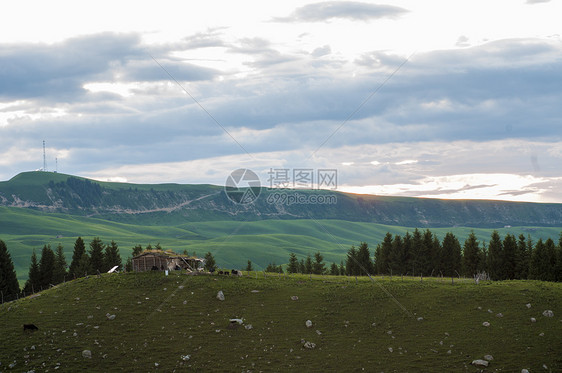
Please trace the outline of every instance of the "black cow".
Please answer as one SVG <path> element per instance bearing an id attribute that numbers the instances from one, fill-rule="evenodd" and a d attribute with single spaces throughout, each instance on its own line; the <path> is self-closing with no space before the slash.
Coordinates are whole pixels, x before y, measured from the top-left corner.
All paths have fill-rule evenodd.
<path id="1" fill-rule="evenodd" d="M 230 275 L 230 272 L 228 271 L 224 271 L 225 276 L 226 275 Z"/>
<path id="2" fill-rule="evenodd" d="M 231 270 L 232 275 L 238 275 L 238 271 L 234 269 Z"/>
<path id="3" fill-rule="evenodd" d="M 221 269 L 219 272 L 218 270 L 218 275 L 223 275 L 223 271 Z"/>
<path id="4" fill-rule="evenodd" d="M 35 331 L 39 329 L 38 327 L 33 324 L 23 324 L 23 330 L 25 331 L 27 330 L 31 331 Z"/>

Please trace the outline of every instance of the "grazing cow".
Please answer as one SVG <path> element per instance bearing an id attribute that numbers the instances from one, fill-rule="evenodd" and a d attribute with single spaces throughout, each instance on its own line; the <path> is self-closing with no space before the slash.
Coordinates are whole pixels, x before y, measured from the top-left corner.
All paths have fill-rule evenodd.
<path id="1" fill-rule="evenodd" d="M 226 275 L 230 275 L 230 272 L 228 271 L 224 271 L 225 276 Z"/>
<path id="2" fill-rule="evenodd" d="M 35 331 L 39 329 L 38 327 L 33 324 L 23 324 L 23 330 L 25 331 L 27 330 L 31 331 Z"/>
<path id="3" fill-rule="evenodd" d="M 219 272 L 218 270 L 218 275 L 223 275 L 223 271 L 221 269 Z"/>
<path id="4" fill-rule="evenodd" d="M 238 275 L 238 271 L 234 269 L 231 270 L 232 275 Z"/>

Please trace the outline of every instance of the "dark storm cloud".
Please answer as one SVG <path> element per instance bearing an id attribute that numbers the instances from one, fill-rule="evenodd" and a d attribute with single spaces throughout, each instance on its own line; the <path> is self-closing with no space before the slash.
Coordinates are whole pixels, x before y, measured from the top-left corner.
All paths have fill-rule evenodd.
<path id="1" fill-rule="evenodd" d="M 336 18 L 345 19 L 366 21 L 371 19 L 390 18 L 396 18 L 408 12 L 407 10 L 399 7 L 388 5 L 349 1 L 328 1 L 311 4 L 298 8 L 289 17 L 276 18 L 275 21 L 282 22 L 321 22 Z"/>

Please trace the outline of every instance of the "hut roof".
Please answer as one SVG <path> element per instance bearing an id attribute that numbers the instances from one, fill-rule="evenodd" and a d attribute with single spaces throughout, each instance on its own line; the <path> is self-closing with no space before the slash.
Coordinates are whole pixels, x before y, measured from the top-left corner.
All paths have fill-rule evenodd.
<path id="1" fill-rule="evenodd" d="M 152 249 L 154 250 L 145 250 L 138 255 L 133 258 L 138 258 L 143 256 L 150 255 L 171 258 L 169 259 L 176 258 L 181 258 L 196 261 L 202 261 L 202 259 L 195 257 L 176 253 L 170 250 L 162 251 L 164 250 L 158 250 Z"/>

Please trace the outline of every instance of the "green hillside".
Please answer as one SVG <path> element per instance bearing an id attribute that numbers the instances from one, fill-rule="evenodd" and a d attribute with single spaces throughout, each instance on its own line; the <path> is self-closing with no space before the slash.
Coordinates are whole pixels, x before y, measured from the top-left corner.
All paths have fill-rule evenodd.
<path id="1" fill-rule="evenodd" d="M 377 243 L 381 242 L 386 232 L 403 235 L 408 229 L 411 233 L 414 228 L 391 226 L 372 223 L 335 220 L 302 220 L 216 221 L 188 222 L 177 225 L 141 225 L 121 223 L 107 220 L 65 214 L 40 212 L 29 209 L 0 207 L 0 239 L 5 240 L 13 260 L 21 283 L 27 278 L 29 262 L 33 249 L 39 253 L 44 244 L 50 244 L 54 249 L 60 242 L 64 247 L 67 260 L 70 264 L 74 242 L 81 235 L 87 243 L 95 237 L 99 237 L 108 244 L 112 239 L 119 244 L 121 256 L 125 259 L 135 245 L 160 244 L 165 248 L 180 252 L 184 250 L 201 255 L 208 251 L 212 252 L 220 265 L 229 268 L 243 268 L 250 259 L 256 268 L 263 269 L 270 263 L 285 264 L 291 252 L 295 252 L 300 258 L 318 251 L 322 252 L 326 262 L 340 262 L 351 245 L 357 245 L 362 241 L 369 243 L 373 252 Z M 498 229 L 503 237 L 506 233 L 531 235 L 535 242 L 539 238 L 558 237 L 561 229 L 549 227 L 513 227 Z M 493 229 L 456 227 L 452 228 L 430 228 L 441 240 L 447 231 L 451 231 L 463 242 L 473 229 L 481 241 L 488 241 Z"/>
<path id="2" fill-rule="evenodd" d="M 252 204 L 242 205 L 232 202 L 221 187 L 208 185 L 153 184 L 145 185 L 99 182 L 67 175 L 43 172 L 29 172 L 18 175 L 6 182 L 0 182 L 0 205 L 11 207 L 22 207 L 47 212 L 54 212 L 102 218 L 108 220 L 145 225 L 177 225 L 187 222 L 236 220 L 241 221 L 296 219 L 332 219 L 400 226 L 433 227 L 465 226 L 487 228 L 500 228 L 507 225 L 557 227 L 562 226 L 562 204 L 515 203 L 502 201 L 448 200 L 347 194 L 328 190 L 270 190 L 262 188 L 260 196 Z M 314 197 L 315 203 L 300 203 L 297 196 L 307 200 Z M 317 203 L 319 199 L 325 203 Z"/>
<path id="3" fill-rule="evenodd" d="M 471 281 L 452 284 L 448 281 L 376 278 L 374 283 L 366 279 L 300 276 L 282 277 L 251 273 L 246 277 L 194 276 L 150 272 L 93 276 L 73 281 L 42 292 L 38 296 L 0 305 L 0 346 L 0 369 L 7 371 L 139 371 L 220 371 L 288 371 L 481 372 L 483 368 L 471 365 L 472 361 L 491 355 L 487 371 L 519 372 L 523 370 L 554 372 L 562 371 L 562 284 L 527 281 L 513 281 L 475 284 Z M 22 324 L 34 323 L 40 330 L 23 332 Z M 218 290 L 224 291 L 225 301 L 219 301 L 216 297 Z M 231 323 L 230 318 L 241 318 L 244 324 Z M 545 310 L 552 310 L 554 317 L 542 316 Z M 308 319 L 313 323 L 309 329 L 305 324 Z"/>

